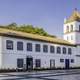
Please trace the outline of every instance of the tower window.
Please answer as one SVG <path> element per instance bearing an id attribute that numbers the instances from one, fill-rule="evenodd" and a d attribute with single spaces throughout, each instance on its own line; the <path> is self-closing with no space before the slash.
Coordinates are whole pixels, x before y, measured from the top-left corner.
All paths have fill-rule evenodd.
<path id="1" fill-rule="evenodd" d="M 67 26 L 66 31 L 67 32 L 69 32 L 69 26 Z"/>
<path id="2" fill-rule="evenodd" d="M 73 36 L 71 36 L 71 40 L 73 40 Z"/>
<path id="3" fill-rule="evenodd" d="M 67 40 L 69 40 L 69 39 L 67 35 Z"/>
<path id="4" fill-rule="evenodd" d="M 71 25 L 71 31 L 73 31 L 73 25 Z"/>

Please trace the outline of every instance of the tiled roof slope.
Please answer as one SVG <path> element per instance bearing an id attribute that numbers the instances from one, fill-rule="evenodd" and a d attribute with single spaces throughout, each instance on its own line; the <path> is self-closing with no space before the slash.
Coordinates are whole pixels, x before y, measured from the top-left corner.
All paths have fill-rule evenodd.
<path id="1" fill-rule="evenodd" d="M 76 10 L 78 9 L 75 9 L 72 14 L 65 22 L 66 23 L 67 23 L 71 22 L 76 21 L 80 22 L 80 13 Z"/>
<path id="2" fill-rule="evenodd" d="M 23 39 L 29 39 L 41 41 L 52 43 L 57 44 L 66 45 L 71 46 L 75 46 L 75 45 L 68 42 L 68 41 L 61 39 L 56 38 L 58 37 L 48 37 L 42 36 L 35 34 L 28 33 L 19 31 L 9 30 L 11 29 L 0 28 L 0 35 L 3 36 L 7 36 L 12 37 L 23 38 L 21 39 L 25 38 Z"/>

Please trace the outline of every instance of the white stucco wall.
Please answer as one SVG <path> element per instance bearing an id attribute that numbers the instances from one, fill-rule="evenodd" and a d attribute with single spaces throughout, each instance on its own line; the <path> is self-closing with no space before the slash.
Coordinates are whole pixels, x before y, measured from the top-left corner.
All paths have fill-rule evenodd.
<path id="1" fill-rule="evenodd" d="M 80 22 L 75 21 L 73 22 L 72 22 L 64 24 L 63 30 L 64 34 L 63 36 L 64 40 L 66 40 L 72 43 L 77 45 L 76 49 L 75 47 L 75 53 L 74 51 L 75 55 L 75 61 L 76 65 L 73 66 L 79 66 L 80 68 L 80 56 L 76 56 L 76 55 L 80 55 L 80 34 L 79 30 Z M 66 34 L 66 29 L 68 25 L 69 27 L 69 32 L 67 33 Z M 73 25 L 73 32 L 70 32 L 71 29 L 71 25 Z M 73 38 L 71 40 L 71 35 Z M 68 38 L 68 39 L 67 40 L 67 38 Z M 78 47 L 78 45 L 79 45 L 79 46 Z"/>
<path id="2" fill-rule="evenodd" d="M 79 28 L 80 22 L 75 21 L 73 22 L 72 22 L 64 24 L 63 31 L 64 33 L 63 38 L 68 41 L 74 44 L 80 44 L 80 35 Z M 69 26 L 69 32 L 67 33 L 66 34 L 67 26 Z M 71 28 L 71 25 L 73 25 L 73 32 L 70 32 Z M 67 38 L 68 38 L 68 39 L 67 40 Z M 71 40 L 71 38 L 72 38 L 72 39 Z"/>
<path id="3" fill-rule="evenodd" d="M 2 51 L 2 36 L 0 36 L 0 69 L 2 66 L 2 56 L 3 58 Z"/>
<path id="4" fill-rule="evenodd" d="M 33 67 L 35 67 L 35 59 L 41 59 L 41 67 L 44 68 L 50 68 L 50 59 L 54 59 L 55 61 L 55 67 L 65 67 L 65 60 L 62 64 L 60 61 L 60 59 L 75 59 L 75 47 L 61 45 L 56 44 L 48 43 L 37 41 L 28 40 L 20 39 L 6 37 L 2 37 L 2 66 L 1 66 L 4 70 L 4 68 L 8 69 L 7 68 L 13 69 L 14 67 L 16 70 L 17 66 L 17 59 L 19 58 L 23 58 L 24 60 L 24 64 L 26 64 L 26 57 L 28 56 L 32 56 L 33 58 Z M 62 48 L 65 47 L 67 48 L 65 49 L 72 48 L 72 53 L 70 56 L 68 53 L 64 54 L 61 52 L 61 53 L 61 54 L 56 53 L 56 50 L 55 51 L 55 53 L 52 54 L 52 52 L 51 54 L 49 49 L 48 53 L 44 53 L 43 50 L 43 46 L 44 44 L 48 45 L 49 48 L 51 46 L 49 45 L 54 45 L 55 48 L 55 50 L 57 46 L 60 46 L 61 48 L 61 50 L 62 52 Z M 13 50 L 7 50 L 6 47 L 6 40 L 12 40 L 14 45 Z M 24 46 L 23 48 L 25 49 L 22 51 L 18 51 L 17 48 L 17 41 L 22 41 Z M 33 44 L 33 51 L 31 52 L 27 51 L 26 48 L 26 43 L 27 43 L 30 42 Z M 37 43 L 41 45 L 41 52 L 35 52 L 35 44 Z M 74 66 L 77 64 L 75 63 L 70 63 L 70 66 Z"/>
<path id="5" fill-rule="evenodd" d="M 71 25 L 73 25 L 73 31 L 76 30 L 78 30 L 78 26 L 77 25 L 76 27 L 77 23 L 76 21 L 72 21 L 74 22 L 67 23 L 63 25 L 63 33 L 66 33 L 67 27 L 68 25 L 69 27 L 69 33 L 71 29 Z"/>

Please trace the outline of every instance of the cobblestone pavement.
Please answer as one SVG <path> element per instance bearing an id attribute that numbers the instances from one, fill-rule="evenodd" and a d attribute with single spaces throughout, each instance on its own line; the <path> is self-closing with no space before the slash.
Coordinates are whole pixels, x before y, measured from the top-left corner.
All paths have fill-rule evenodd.
<path id="1" fill-rule="evenodd" d="M 76 70 L 51 70 L 45 71 L 31 72 L 20 72 L 6 73 L 0 73 L 0 80 L 80 80 L 80 70 L 78 69 Z"/>

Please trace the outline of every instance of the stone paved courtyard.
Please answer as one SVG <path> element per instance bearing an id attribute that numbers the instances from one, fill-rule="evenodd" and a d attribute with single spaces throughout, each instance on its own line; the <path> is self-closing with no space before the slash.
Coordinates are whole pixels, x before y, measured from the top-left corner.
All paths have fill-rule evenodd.
<path id="1" fill-rule="evenodd" d="M 6 73 L 0 73 L 0 80 L 80 80 L 80 70 L 78 69 L 76 70 L 54 70 L 46 71 L 32 72 L 20 72 Z"/>

